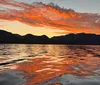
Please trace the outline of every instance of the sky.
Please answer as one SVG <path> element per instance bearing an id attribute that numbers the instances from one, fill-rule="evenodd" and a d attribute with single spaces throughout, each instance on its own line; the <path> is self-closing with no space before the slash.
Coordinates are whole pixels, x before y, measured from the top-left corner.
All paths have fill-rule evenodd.
<path id="1" fill-rule="evenodd" d="M 82 33 L 80 32 L 89 33 L 100 34 L 100 0 L 0 0 L 0 28 L 1 30 L 5 30 L 10 32 L 20 34 L 20 35 L 31 34 L 40 36 L 41 35 L 46 35 L 49 37 L 58 36 L 67 34 L 72 33 Z M 49 3 L 52 2 L 58 5 L 58 6 L 66 8 L 66 10 L 59 8 L 53 7 L 46 5 L 44 5 Z M 34 2 L 42 2 L 46 4 L 37 3 L 31 4 Z M 74 10 L 69 10 L 69 8 L 73 9 Z"/>
<path id="2" fill-rule="evenodd" d="M 17 1 L 21 1 L 29 3 L 31 3 L 35 1 L 35 2 L 38 1 L 40 2 L 41 1 L 45 3 L 54 2 L 56 4 L 57 4 L 62 7 L 74 9 L 75 11 L 85 13 L 100 13 L 100 0 L 15 0 Z"/>

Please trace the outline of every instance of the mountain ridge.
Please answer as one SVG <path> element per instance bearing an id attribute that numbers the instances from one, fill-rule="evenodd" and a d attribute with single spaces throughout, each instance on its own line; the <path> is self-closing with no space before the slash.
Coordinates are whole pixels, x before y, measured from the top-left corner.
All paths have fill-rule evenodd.
<path id="1" fill-rule="evenodd" d="M 68 34 L 64 36 L 55 36 L 51 38 L 48 38 L 46 35 L 38 36 L 30 34 L 25 34 L 27 35 L 22 36 L 18 34 L 12 34 L 11 32 L 3 31 L 5 30 L 0 30 L 0 43 L 15 44 L 71 44 L 75 45 L 73 44 L 78 45 L 100 45 L 100 35 L 94 34 L 79 33 L 75 34 L 74 33 Z"/>

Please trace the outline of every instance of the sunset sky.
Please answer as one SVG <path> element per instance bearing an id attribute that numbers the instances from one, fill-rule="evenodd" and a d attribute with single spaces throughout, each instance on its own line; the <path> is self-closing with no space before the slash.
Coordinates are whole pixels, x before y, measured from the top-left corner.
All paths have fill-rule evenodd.
<path id="1" fill-rule="evenodd" d="M 100 0 L 0 0 L 0 28 L 1 30 L 5 30 L 13 33 L 17 33 L 21 35 L 29 34 L 30 33 L 36 35 L 47 35 L 48 37 L 57 36 L 63 35 L 71 33 L 78 33 L 82 32 L 87 33 L 91 33 L 100 34 Z M 55 6 L 46 5 L 51 2 L 52 2 L 60 6 L 61 7 L 56 8 Z M 42 3 L 35 3 L 37 2 L 44 2 Z"/>

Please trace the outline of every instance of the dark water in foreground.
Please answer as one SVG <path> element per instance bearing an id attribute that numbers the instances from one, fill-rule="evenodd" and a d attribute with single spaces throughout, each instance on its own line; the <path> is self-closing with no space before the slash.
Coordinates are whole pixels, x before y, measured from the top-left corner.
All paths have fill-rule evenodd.
<path id="1" fill-rule="evenodd" d="M 100 85 L 100 46 L 93 46 L 69 45 L 41 45 L 23 44 L 18 44 L 20 45 L 12 44 L 1 44 L 0 47 L 0 85 L 62 85 L 85 85 Z"/>

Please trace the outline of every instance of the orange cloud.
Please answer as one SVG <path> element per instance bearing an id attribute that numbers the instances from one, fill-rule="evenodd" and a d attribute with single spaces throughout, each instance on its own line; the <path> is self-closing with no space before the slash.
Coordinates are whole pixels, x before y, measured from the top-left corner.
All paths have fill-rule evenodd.
<path id="1" fill-rule="evenodd" d="M 70 9 L 64 9 L 55 7 L 48 5 L 46 5 L 40 2 L 40 3 L 33 2 L 35 3 L 31 4 L 28 4 L 23 2 L 19 3 L 21 2 L 16 2 L 12 0 L 0 0 L 0 4 L 9 5 L 16 7 L 22 7 L 24 10 L 7 9 L 0 10 L 0 19 L 4 19 L 14 21 L 19 21 L 28 25 L 34 26 L 45 27 L 43 26 L 48 26 L 52 28 L 58 29 L 65 30 L 75 33 L 82 32 L 91 33 L 95 33 L 100 34 L 99 27 L 100 29 L 100 24 L 99 20 L 98 19 L 100 18 L 100 15 L 96 14 L 89 14 L 81 13 L 77 13 L 74 11 Z M 97 20 L 99 21 L 97 22 L 96 22 Z"/>

